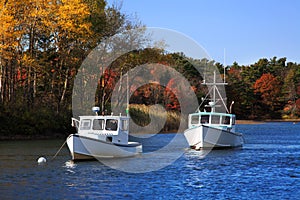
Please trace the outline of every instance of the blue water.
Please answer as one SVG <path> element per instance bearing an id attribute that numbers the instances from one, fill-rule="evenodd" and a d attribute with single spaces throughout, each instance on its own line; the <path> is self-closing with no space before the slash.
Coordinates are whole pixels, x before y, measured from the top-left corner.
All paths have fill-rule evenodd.
<path id="1" fill-rule="evenodd" d="M 153 167 L 162 163 L 168 163 L 166 157 L 159 154 L 167 155 L 181 152 L 181 157 L 160 169 L 142 173 L 130 173 L 114 169 L 98 161 L 78 162 L 74 163 L 70 161 L 70 154 L 65 146 L 55 159 L 50 160 L 64 141 L 59 140 L 41 141 L 22 141 L 10 142 L 4 141 L 0 142 L 0 199 L 201 199 L 299 199 L 300 195 L 300 124 L 286 123 L 267 123 L 254 125 L 238 125 L 238 131 L 243 133 L 246 143 L 242 149 L 218 150 L 207 152 L 184 149 L 179 145 L 168 152 L 162 152 L 153 157 L 146 163 L 141 162 L 148 154 L 133 158 L 129 158 L 124 161 L 136 168 Z M 174 138 L 174 134 L 161 134 L 144 140 L 144 151 L 148 153 L 159 149 Z M 36 159 L 43 154 L 48 160 L 47 165 L 38 165 Z"/>

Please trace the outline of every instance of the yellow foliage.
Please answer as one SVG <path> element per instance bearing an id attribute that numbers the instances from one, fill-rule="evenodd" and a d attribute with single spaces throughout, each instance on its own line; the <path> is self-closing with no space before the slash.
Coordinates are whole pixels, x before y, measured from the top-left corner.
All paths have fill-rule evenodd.
<path id="1" fill-rule="evenodd" d="M 35 67 L 38 66 L 34 52 L 38 48 L 37 43 L 38 39 L 42 35 L 52 40 L 52 45 L 58 49 L 64 49 L 68 52 L 68 44 L 63 44 L 64 40 L 76 41 L 80 44 L 84 43 L 91 35 L 91 24 L 86 20 L 90 14 L 88 6 L 81 0 L 21 0 L 0 0 L 0 55 L 3 60 L 16 60 L 19 65 Z"/>
<path id="2" fill-rule="evenodd" d="M 88 7 L 80 0 L 62 0 L 62 4 L 63 5 L 59 6 L 57 15 L 58 19 L 57 22 L 61 29 L 66 31 L 80 34 L 89 33 L 90 31 L 90 24 L 86 23 L 85 20 L 89 15 Z"/>
<path id="3" fill-rule="evenodd" d="M 0 20 L 1 24 L 0 29 L 0 34 L 2 34 L 2 37 L 7 37 L 3 34 L 7 34 L 10 32 L 14 32 L 14 34 L 24 34 L 33 28 L 37 29 L 41 29 L 41 31 L 49 31 L 53 33 L 64 34 L 68 34 L 68 36 L 77 34 L 81 35 L 85 35 L 90 34 L 90 28 L 91 26 L 86 20 L 90 13 L 87 5 L 81 0 L 64 0 L 60 1 L 52 0 L 11 0 L 7 1 L 1 0 L 1 11 Z M 12 37 L 10 34 L 8 37 Z"/>

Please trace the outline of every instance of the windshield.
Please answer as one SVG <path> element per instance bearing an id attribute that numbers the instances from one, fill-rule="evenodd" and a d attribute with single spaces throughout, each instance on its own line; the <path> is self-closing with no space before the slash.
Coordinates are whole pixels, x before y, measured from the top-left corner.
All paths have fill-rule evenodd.
<path id="1" fill-rule="evenodd" d="M 106 128 L 104 129 L 108 130 L 115 131 L 118 129 L 118 120 L 112 119 L 107 119 L 106 122 Z"/>
<path id="2" fill-rule="evenodd" d="M 103 130 L 104 128 L 104 119 L 94 119 L 93 122 L 93 130 Z"/>

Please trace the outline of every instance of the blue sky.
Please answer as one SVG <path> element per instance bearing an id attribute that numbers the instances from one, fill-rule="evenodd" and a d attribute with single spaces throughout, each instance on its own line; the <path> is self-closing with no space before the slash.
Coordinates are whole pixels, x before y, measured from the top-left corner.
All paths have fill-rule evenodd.
<path id="1" fill-rule="evenodd" d="M 300 1 L 296 0 L 187 0 L 183 1 L 175 0 L 107 0 L 109 5 L 122 2 L 122 7 L 121 11 L 130 17 L 136 15 L 143 24 L 149 27 L 157 27 L 171 29 L 182 33 L 192 38 L 205 49 L 213 60 L 223 63 L 224 59 L 224 48 L 226 53 L 226 64 L 229 65 L 236 61 L 241 65 L 253 64 L 261 58 L 265 58 L 269 59 L 275 56 L 279 58 L 286 57 L 288 61 L 300 63 Z"/>

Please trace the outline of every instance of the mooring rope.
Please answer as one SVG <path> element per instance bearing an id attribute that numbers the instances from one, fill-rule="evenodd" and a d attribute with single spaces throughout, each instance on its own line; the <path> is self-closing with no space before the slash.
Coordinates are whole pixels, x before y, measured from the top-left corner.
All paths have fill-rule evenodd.
<path id="1" fill-rule="evenodd" d="M 67 140 L 65 140 L 61 147 L 59 149 L 56 153 L 52 158 L 51 160 L 55 159 L 55 158 L 61 150 L 65 144 L 66 144 Z"/>

